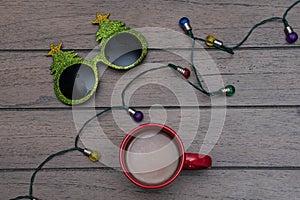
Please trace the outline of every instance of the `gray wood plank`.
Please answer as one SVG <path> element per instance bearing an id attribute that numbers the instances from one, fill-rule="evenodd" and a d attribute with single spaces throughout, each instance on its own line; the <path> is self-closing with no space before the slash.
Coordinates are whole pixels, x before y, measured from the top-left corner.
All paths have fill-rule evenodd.
<path id="1" fill-rule="evenodd" d="M 34 187 L 34 194 L 39 198 L 47 200 L 48 199 L 155 199 L 228 199 L 232 200 L 243 199 L 269 199 L 280 200 L 284 199 L 295 200 L 300 198 L 299 182 L 300 174 L 298 170 L 265 170 L 216 170 L 194 171 L 186 171 L 182 172 L 178 179 L 166 188 L 158 190 L 147 190 L 141 189 L 129 182 L 121 172 L 110 170 L 84 170 L 68 171 L 62 170 L 41 172 L 37 177 L 37 181 Z M 8 199 L 17 195 L 22 195 L 27 193 L 28 180 L 30 176 L 30 172 L 12 172 L 0 172 L 1 179 L 0 184 L 1 198 Z"/>
<path id="2" fill-rule="evenodd" d="M 47 49 L 50 43 L 63 41 L 67 48 L 87 49 L 92 48 L 97 45 L 94 35 L 98 27 L 91 24 L 96 12 L 111 12 L 111 20 L 123 20 L 128 26 L 133 28 L 150 27 L 160 27 L 182 32 L 178 26 L 178 21 L 181 17 L 186 16 L 190 18 L 192 26 L 196 35 L 205 37 L 209 34 L 214 34 L 228 45 L 235 44 L 240 41 L 249 29 L 256 23 L 261 20 L 274 16 L 281 16 L 288 6 L 292 4 L 295 0 L 281 1 L 277 0 L 251 1 L 251 2 L 243 0 L 235 1 L 226 0 L 221 2 L 217 1 L 184 1 L 172 0 L 164 1 L 154 0 L 144 3 L 134 0 L 124 2 L 114 1 L 75 1 L 69 2 L 53 1 L 49 2 L 31 1 L 15 1 L 3 0 L 0 8 L 1 14 L 0 24 L 1 28 L 0 34 L 2 38 L 0 42 L 1 49 Z M 282 23 L 275 22 L 266 25 L 256 31 L 245 46 L 286 46 Z M 297 30 L 300 26 L 298 20 L 300 17 L 299 6 L 289 13 L 288 19 L 291 25 Z"/>
<path id="3" fill-rule="evenodd" d="M 3 0 L 0 6 L 0 64 L 0 139 L 0 199 L 6 199 L 27 193 L 28 184 L 32 170 L 50 154 L 73 146 L 76 131 L 94 112 L 92 108 L 98 106 L 120 105 L 120 91 L 135 73 L 139 73 L 146 68 L 156 67 L 170 62 L 183 66 L 189 66 L 189 50 L 192 41 L 183 34 L 178 25 L 179 18 L 183 16 L 189 17 L 195 34 L 204 37 L 211 32 L 229 46 L 238 42 L 254 23 L 271 16 L 281 15 L 294 0 L 282 1 L 276 0 L 252 1 L 238 0 L 210 1 L 152 0 L 145 3 L 136 0 L 124 1 L 54 1 L 48 2 Z M 86 128 L 80 144 L 101 151 L 101 162 L 93 163 L 77 151 L 54 159 L 46 166 L 46 170 L 37 175 L 36 196 L 42 199 L 219 199 L 300 199 L 299 176 L 300 161 L 299 120 L 300 115 L 299 104 L 300 87 L 299 82 L 299 41 L 292 46 L 285 43 L 282 23 L 275 22 L 267 24 L 256 30 L 244 47 L 251 47 L 238 50 L 234 56 L 214 50 L 203 51 L 203 45 L 197 45 L 196 62 L 200 67 L 200 71 L 210 89 L 218 89 L 222 80 L 227 84 L 234 84 L 238 90 L 233 98 L 208 98 L 201 94 L 195 94 L 171 72 L 167 70 L 147 75 L 138 81 L 126 96 L 126 101 L 135 106 L 143 107 L 146 122 L 165 123 L 179 133 L 188 152 L 209 152 L 213 159 L 213 168 L 205 171 L 184 171 L 172 185 L 162 190 L 148 191 L 136 187 L 128 181 L 121 172 L 106 167 L 118 167 L 118 148 L 124 136 L 128 131 L 137 126 L 124 111 L 115 111 L 102 117 Z M 53 91 L 53 78 L 48 69 L 53 59 L 44 57 L 51 43 L 63 42 L 65 49 L 77 49 L 84 58 L 98 44 L 95 40 L 95 33 L 99 27 L 91 25 L 96 12 L 111 12 L 111 20 L 123 20 L 130 27 L 142 32 L 147 39 L 150 50 L 142 65 L 125 73 L 110 69 L 103 72 L 105 68 L 101 63 L 98 68 L 103 74 L 95 98 L 81 106 L 76 112 L 58 101 Z M 300 12 L 298 6 L 289 13 L 288 21 L 298 33 Z M 228 105 L 228 109 L 218 107 L 211 110 L 209 106 Z M 220 73 L 223 79 L 218 80 Z M 167 106 L 164 110 L 161 105 Z"/>
<path id="4" fill-rule="evenodd" d="M 241 51 L 233 58 L 224 53 L 220 54 L 208 53 L 202 51 L 196 52 L 196 61 L 199 70 L 211 90 L 219 88 L 225 84 L 233 84 L 236 88 L 236 95 L 227 99 L 227 105 L 299 105 L 299 100 L 300 90 L 298 69 L 299 65 L 299 49 L 292 49 L 288 50 L 271 50 L 267 51 L 263 50 L 247 50 Z M 53 86 L 53 77 L 50 73 L 49 68 L 53 59 L 44 57 L 45 53 L 37 52 L 32 52 L 24 53 L 16 52 L 12 53 L 2 52 L 1 57 L 2 62 L 0 71 L 1 87 L 0 107 L 66 107 L 58 101 L 54 93 Z M 211 99 L 200 93 L 196 93 L 193 89 L 177 77 L 173 72 L 168 69 L 163 69 L 165 70 L 153 72 L 144 76 L 140 79 L 128 90 L 134 93 L 127 93 L 126 98 L 128 103 L 130 97 L 130 104 L 137 106 L 148 106 L 158 103 L 164 105 L 179 105 L 208 106 L 212 105 Z M 92 100 L 82 105 L 86 107 L 93 106 L 104 106 L 115 105 L 120 103 L 120 99 L 121 91 L 130 80 L 143 71 L 147 69 L 164 65 L 170 62 L 179 65 L 189 67 L 189 51 L 185 50 L 178 50 L 173 52 L 157 51 L 150 51 L 143 64 L 129 71 L 123 72 L 110 69 L 106 69 L 104 65 L 99 63 L 100 83 L 95 95 Z M 197 96 L 194 98 L 183 98 L 187 95 L 192 95 Z M 81 56 L 85 57 L 88 52 L 81 52 Z M 217 97 L 221 101 L 225 100 L 221 97 Z M 190 80 L 194 81 L 192 75 Z M 217 80 L 224 81 L 223 84 Z"/>
<path id="5" fill-rule="evenodd" d="M 223 109 L 202 109 L 198 110 L 194 108 L 178 109 L 151 108 L 143 111 L 145 115 L 144 123 L 153 122 L 164 123 L 179 133 L 188 152 L 209 152 L 213 159 L 213 166 L 254 166 L 300 167 L 299 152 L 300 148 L 299 133 L 299 108 L 287 108 L 283 109 L 269 108 L 237 109 L 227 109 L 225 118 L 221 118 L 225 113 Z M 81 126 L 86 120 L 92 116 L 93 111 L 87 111 L 81 110 L 76 113 L 70 110 L 36 111 L 25 111 L 2 111 L 0 119 L 0 149 L 1 153 L 0 164 L 1 169 L 33 168 L 50 154 L 73 146 L 76 128 Z M 113 114 L 109 113 L 90 124 L 85 130 L 82 136 L 85 145 L 90 148 L 99 150 L 102 154 L 101 162 L 107 165 L 118 167 L 118 148 L 126 133 L 138 125 L 122 110 L 114 110 Z M 78 152 L 66 154 L 51 161 L 46 167 L 103 167 L 102 163 L 92 163 L 83 155 Z M 223 119 L 225 122 L 222 128 Z M 222 132 L 218 132 L 221 128 Z"/>

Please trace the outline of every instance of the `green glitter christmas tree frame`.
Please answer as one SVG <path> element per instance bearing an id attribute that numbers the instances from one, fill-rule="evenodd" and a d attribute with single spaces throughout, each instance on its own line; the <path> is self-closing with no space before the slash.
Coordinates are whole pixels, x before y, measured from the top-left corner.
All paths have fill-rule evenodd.
<path id="1" fill-rule="evenodd" d="M 50 69 L 52 75 L 54 75 L 54 90 L 58 99 L 64 103 L 69 105 L 73 105 L 82 103 L 88 100 L 95 92 L 97 88 L 99 80 L 98 77 L 97 63 L 102 62 L 112 68 L 120 70 L 126 70 L 134 67 L 140 63 L 147 54 L 147 42 L 142 34 L 125 26 L 125 23 L 120 21 L 112 21 L 108 19 L 110 13 L 104 14 L 106 15 L 96 14 L 97 18 L 91 23 L 95 24 L 99 24 L 99 29 L 96 34 L 96 41 L 100 42 L 101 51 L 93 58 L 89 60 L 85 60 L 78 56 L 78 54 L 74 51 L 69 51 L 65 52 L 61 51 L 62 43 L 61 43 L 56 46 L 52 44 L 50 46 L 50 51 L 47 56 L 53 56 L 53 62 Z M 89 67 L 93 70 L 95 78 L 95 83 L 92 90 L 88 94 L 82 98 L 77 100 L 73 100 L 68 98 L 63 95 L 60 89 L 59 82 L 61 74 L 69 67 L 73 66 L 79 64 L 85 65 Z M 106 58 L 104 50 L 106 46 L 110 39 L 121 33 L 127 33 L 135 36 L 140 42 L 142 46 L 142 52 L 139 58 L 135 62 L 130 65 L 126 66 L 120 66 L 116 65 L 111 62 Z"/>

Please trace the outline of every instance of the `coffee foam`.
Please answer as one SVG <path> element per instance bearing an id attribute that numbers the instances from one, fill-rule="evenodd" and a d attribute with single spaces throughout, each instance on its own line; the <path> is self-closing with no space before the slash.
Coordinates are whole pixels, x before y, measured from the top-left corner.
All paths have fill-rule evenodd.
<path id="1" fill-rule="evenodd" d="M 177 171 L 181 156 L 180 147 L 176 139 L 167 133 L 162 130 L 154 129 L 150 129 L 146 130 L 142 130 L 134 135 L 135 137 L 128 146 L 124 157 L 126 166 L 128 171 L 135 179 L 144 184 L 151 185 L 158 185 L 163 183 L 170 179 L 175 173 Z"/>

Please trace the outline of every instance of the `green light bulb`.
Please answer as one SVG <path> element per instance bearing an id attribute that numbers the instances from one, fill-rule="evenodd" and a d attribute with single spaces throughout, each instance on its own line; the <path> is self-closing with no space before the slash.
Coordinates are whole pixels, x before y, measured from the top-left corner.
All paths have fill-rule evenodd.
<path id="1" fill-rule="evenodd" d="M 226 94 L 226 96 L 228 96 L 229 97 L 234 95 L 235 91 L 235 87 L 231 85 L 227 85 L 224 89 L 224 90 Z"/>

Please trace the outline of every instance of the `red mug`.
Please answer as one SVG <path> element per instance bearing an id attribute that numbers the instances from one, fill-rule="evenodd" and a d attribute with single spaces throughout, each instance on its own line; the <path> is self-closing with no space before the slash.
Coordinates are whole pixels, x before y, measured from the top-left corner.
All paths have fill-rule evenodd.
<path id="1" fill-rule="evenodd" d="M 155 189 L 165 187 L 175 180 L 183 169 L 193 170 L 196 169 L 203 169 L 211 167 L 212 161 L 210 156 L 206 155 L 190 153 L 185 153 L 183 144 L 176 132 L 167 126 L 161 124 L 151 123 L 144 124 L 137 127 L 127 134 L 120 147 L 120 151 L 119 156 L 121 168 L 128 179 L 135 184 L 143 188 L 150 189 Z"/>

